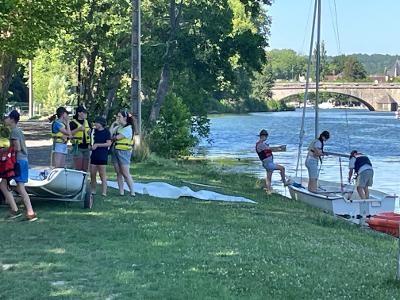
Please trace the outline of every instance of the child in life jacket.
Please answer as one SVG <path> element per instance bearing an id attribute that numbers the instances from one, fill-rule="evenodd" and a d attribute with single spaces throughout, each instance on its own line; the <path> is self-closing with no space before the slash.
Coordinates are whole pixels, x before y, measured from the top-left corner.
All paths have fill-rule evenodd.
<path id="1" fill-rule="evenodd" d="M 277 152 L 286 151 L 286 145 L 275 147 L 270 147 L 266 142 L 268 136 L 268 131 L 264 129 L 259 132 L 259 139 L 256 145 L 255 149 L 257 153 L 259 158 L 261 161 L 264 168 L 266 169 L 267 175 L 265 179 L 266 185 L 266 190 L 268 193 L 272 192 L 271 182 L 272 176 L 274 170 L 279 170 L 280 172 L 282 182 L 286 185 L 288 184 L 285 178 L 285 168 L 281 165 L 274 163 L 273 158 L 273 152 Z"/>

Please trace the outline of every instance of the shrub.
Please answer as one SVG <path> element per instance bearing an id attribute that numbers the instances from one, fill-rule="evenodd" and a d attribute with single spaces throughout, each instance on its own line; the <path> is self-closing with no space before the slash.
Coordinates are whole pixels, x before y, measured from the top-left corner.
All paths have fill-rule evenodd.
<path id="1" fill-rule="evenodd" d="M 159 119 L 155 125 L 150 130 L 148 138 L 151 151 L 163 157 L 175 157 L 189 155 L 193 147 L 197 145 L 200 137 L 206 137 L 209 131 L 208 120 L 204 117 L 192 117 L 192 116 L 188 108 L 183 102 L 181 98 L 172 93 L 167 96 L 164 104 L 161 109 Z"/>

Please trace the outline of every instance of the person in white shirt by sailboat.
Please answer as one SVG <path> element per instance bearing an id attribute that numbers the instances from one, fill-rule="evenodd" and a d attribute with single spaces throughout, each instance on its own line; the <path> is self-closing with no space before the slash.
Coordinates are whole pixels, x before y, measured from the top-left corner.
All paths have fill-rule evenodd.
<path id="1" fill-rule="evenodd" d="M 353 150 L 350 155 L 349 162 L 349 170 L 348 181 L 350 182 L 354 172 L 356 175 L 356 183 L 357 191 L 361 199 L 369 199 L 369 188 L 373 183 L 373 178 L 374 174 L 371 162 L 367 156 L 356 150 Z"/>
<path id="2" fill-rule="evenodd" d="M 305 164 L 308 170 L 309 177 L 308 182 L 308 190 L 312 192 L 317 192 L 317 182 L 319 175 L 319 168 L 318 166 L 321 161 L 322 164 L 322 156 L 325 155 L 323 150 L 324 144 L 330 137 L 329 131 L 323 131 L 318 138 L 311 143 L 308 148 L 308 152 Z"/>

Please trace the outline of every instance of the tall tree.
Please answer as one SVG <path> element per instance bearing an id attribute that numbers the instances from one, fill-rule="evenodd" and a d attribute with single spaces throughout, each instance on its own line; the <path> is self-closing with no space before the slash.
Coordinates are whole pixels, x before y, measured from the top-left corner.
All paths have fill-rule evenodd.
<path id="1" fill-rule="evenodd" d="M 0 113 L 4 112 L 5 106 L 8 96 L 9 86 L 13 76 L 18 58 L 25 58 L 32 57 L 34 52 L 39 46 L 42 41 L 50 39 L 55 36 L 60 28 L 67 26 L 68 22 L 68 17 L 75 1 L 59 0 L 5 0 L 0 3 Z"/>
<path id="2" fill-rule="evenodd" d="M 343 75 L 346 80 L 348 80 L 355 81 L 364 79 L 367 77 L 367 73 L 365 69 L 362 64 L 358 61 L 356 57 L 352 56 L 348 56 L 350 57 L 347 57 L 345 62 L 344 64 Z"/>

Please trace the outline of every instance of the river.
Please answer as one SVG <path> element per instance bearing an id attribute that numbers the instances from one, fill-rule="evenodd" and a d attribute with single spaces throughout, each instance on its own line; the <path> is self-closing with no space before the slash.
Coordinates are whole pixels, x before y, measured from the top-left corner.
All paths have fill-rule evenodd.
<path id="1" fill-rule="evenodd" d="M 289 112 L 252 113 L 244 115 L 218 115 L 210 117 L 211 125 L 211 145 L 203 141 L 200 146 L 201 151 L 210 159 L 232 158 L 247 162 L 236 167 L 237 172 L 245 172 L 253 174 L 260 178 L 266 175 L 254 150 L 259 131 L 263 128 L 267 129 L 269 133 L 269 145 L 287 144 L 287 151 L 274 153 L 274 161 L 285 166 L 287 175 L 294 176 L 296 168 L 300 129 L 302 117 L 302 109 Z M 375 174 L 373 188 L 392 194 L 400 194 L 400 188 L 398 180 L 400 176 L 400 141 L 399 136 L 400 120 L 394 119 L 394 112 L 371 112 L 367 110 L 335 109 L 319 110 L 319 131 L 328 130 L 332 136 L 325 146 L 325 151 L 349 153 L 352 149 L 356 149 L 368 155 L 372 162 Z M 319 178 L 340 182 L 340 160 L 336 157 L 325 157 Z M 312 141 L 314 133 L 314 110 L 306 110 L 305 127 L 305 134 L 302 153 L 303 176 L 308 176 L 304 165 L 307 145 Z M 284 189 L 279 181 L 279 173 L 275 171 L 273 177 L 273 188 L 285 196 L 289 195 L 287 189 Z M 348 171 L 346 158 L 342 158 L 343 181 L 347 178 Z"/>

